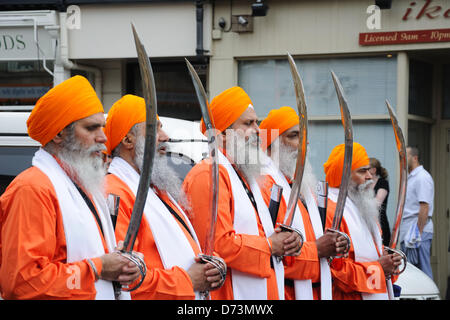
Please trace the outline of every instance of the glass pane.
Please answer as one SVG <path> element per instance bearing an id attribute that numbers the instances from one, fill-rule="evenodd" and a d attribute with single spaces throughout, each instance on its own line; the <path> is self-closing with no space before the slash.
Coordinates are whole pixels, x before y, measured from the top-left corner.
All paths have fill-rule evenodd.
<path id="1" fill-rule="evenodd" d="M 32 158 L 34 154 L 38 149 L 38 147 L 0 147 L 0 196 L 9 184 L 14 178 L 17 175 L 24 170 L 30 167 L 32 163 Z"/>
<path id="2" fill-rule="evenodd" d="M 378 57 L 365 57 L 363 58 L 298 59 L 296 63 L 304 84 L 306 99 L 309 115 L 317 116 L 334 115 L 340 115 L 338 102 L 330 71 L 334 71 L 342 83 L 351 113 L 355 115 L 370 114 L 387 114 L 385 99 L 389 99 L 391 103 L 396 101 L 396 58 Z M 248 93 L 254 104 L 255 109 L 259 117 L 265 117 L 271 109 L 277 108 L 286 105 L 295 107 L 296 102 L 291 73 L 287 59 L 271 59 L 267 60 L 250 61 L 244 60 L 239 62 L 239 74 L 238 83 Z"/>
<path id="3" fill-rule="evenodd" d="M 410 120 L 408 122 L 408 146 L 417 147 L 419 150 L 419 161 L 424 167 L 428 171 L 430 171 L 430 156 L 431 148 L 430 150 L 431 132 L 431 125 L 426 123 Z"/>
<path id="4" fill-rule="evenodd" d="M 443 72 L 443 88 L 442 86 L 443 94 L 443 105 L 442 118 L 445 119 L 450 119 L 450 65 L 444 65 Z"/>
<path id="5" fill-rule="evenodd" d="M 158 112 L 159 116 L 163 116 L 189 120 L 201 120 L 201 112 L 193 84 L 185 62 L 177 62 L 159 63 L 152 63 L 152 67 L 154 75 L 157 94 Z M 139 67 L 138 63 L 130 63 L 127 67 L 127 84 L 126 93 L 134 94 L 139 96 L 143 96 Z M 193 64 L 206 89 L 206 82 L 207 64 Z"/>
<path id="6" fill-rule="evenodd" d="M 432 118 L 432 93 L 433 71 L 433 65 L 428 63 L 416 60 L 410 60 L 409 81 L 409 114 L 417 115 Z"/>
<path id="7" fill-rule="evenodd" d="M 0 63 L 0 111 L 2 108 L 1 106 L 24 105 L 34 105 L 40 97 L 46 93 L 53 85 L 53 77 L 43 69 L 41 61 L 5 61 Z M 46 65 L 51 70 L 53 70 L 53 61 L 47 61 Z"/>

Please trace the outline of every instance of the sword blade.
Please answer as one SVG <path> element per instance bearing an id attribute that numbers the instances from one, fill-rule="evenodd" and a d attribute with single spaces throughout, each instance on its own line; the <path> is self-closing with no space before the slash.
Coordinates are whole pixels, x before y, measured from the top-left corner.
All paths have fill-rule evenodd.
<path id="1" fill-rule="evenodd" d="M 335 212 L 332 224 L 332 229 L 339 230 L 343 214 L 345 204 L 347 196 L 351 173 L 352 158 L 353 152 L 353 137 L 352 120 L 342 86 L 338 78 L 332 70 L 331 72 L 333 81 L 339 101 L 342 124 L 344 128 L 345 136 L 345 142 L 344 161 L 343 170 Z"/>
<path id="2" fill-rule="evenodd" d="M 299 118 L 300 137 L 299 135 L 300 142 L 298 148 L 298 152 L 296 164 L 295 176 L 288 202 L 287 211 L 284 224 L 288 226 L 292 225 L 299 196 L 305 166 L 307 147 L 307 109 L 303 84 L 294 60 L 288 52 L 288 59 L 294 83 L 294 87 Z"/>
<path id="3" fill-rule="evenodd" d="M 144 155 L 142 171 L 140 174 L 140 178 L 135 201 L 127 231 L 124 241 L 123 248 L 123 252 L 131 252 L 135 242 L 142 218 L 144 206 L 146 201 L 153 167 L 153 161 L 156 150 L 157 110 L 156 92 L 152 68 L 148 56 L 142 43 L 132 23 L 132 29 L 138 57 L 142 82 L 142 86 L 146 107 L 146 123 Z"/>
<path id="4" fill-rule="evenodd" d="M 387 107 L 390 117 L 395 136 L 396 144 L 399 156 L 400 170 L 400 179 L 398 195 L 396 214 L 395 222 L 392 231 L 389 247 L 395 249 L 397 245 L 400 224 L 402 219 L 405 202 L 407 186 L 407 163 L 406 146 L 403 134 L 398 122 L 395 112 L 392 108 L 388 100 L 386 100 Z"/>
<path id="5" fill-rule="evenodd" d="M 211 213 L 211 217 L 209 229 L 203 247 L 205 255 L 213 256 L 214 247 L 216 224 L 218 208 L 219 184 L 218 151 L 216 136 L 216 132 L 211 111 L 209 107 L 208 99 L 205 90 L 197 73 L 189 61 L 185 59 L 196 93 L 200 106 L 205 125 L 208 142 L 208 146 L 211 163 L 210 185 L 212 186 L 212 193 L 210 194 L 209 205 L 209 209 Z"/>

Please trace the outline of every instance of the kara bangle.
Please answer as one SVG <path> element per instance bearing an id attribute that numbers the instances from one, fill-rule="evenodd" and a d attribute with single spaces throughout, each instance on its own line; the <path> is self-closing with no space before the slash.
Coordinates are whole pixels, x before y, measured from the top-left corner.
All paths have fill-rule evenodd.
<path id="1" fill-rule="evenodd" d="M 97 269 L 94 263 L 91 259 L 87 259 L 87 261 L 93 270 L 95 275 L 95 280 L 97 281 L 100 277 L 98 273 Z"/>
<path id="2" fill-rule="evenodd" d="M 266 238 L 267 242 L 269 246 L 270 252 L 272 255 L 272 248 L 271 243 L 269 238 Z"/>

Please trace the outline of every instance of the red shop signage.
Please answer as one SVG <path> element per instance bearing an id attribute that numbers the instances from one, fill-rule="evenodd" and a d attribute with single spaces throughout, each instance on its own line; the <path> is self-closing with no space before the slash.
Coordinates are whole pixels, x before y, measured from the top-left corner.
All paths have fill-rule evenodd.
<path id="1" fill-rule="evenodd" d="M 359 45 L 363 46 L 380 45 L 406 44 L 411 43 L 443 42 L 450 42 L 450 29 L 435 29 L 431 30 L 425 30 L 403 31 L 382 32 L 362 33 L 359 34 Z"/>

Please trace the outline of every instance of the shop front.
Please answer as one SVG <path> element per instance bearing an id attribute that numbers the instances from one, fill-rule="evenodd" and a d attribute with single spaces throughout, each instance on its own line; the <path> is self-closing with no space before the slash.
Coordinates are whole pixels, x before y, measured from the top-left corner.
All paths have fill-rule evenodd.
<path id="1" fill-rule="evenodd" d="M 353 119 L 354 139 L 365 146 L 370 157 L 378 158 L 389 173 L 390 192 L 387 211 L 391 227 L 395 216 L 398 182 L 398 157 L 385 100 L 387 99 L 395 109 L 408 144 L 420 148 L 423 165 L 432 174 L 435 184 L 435 210 L 433 217 L 435 228 L 432 250 L 432 264 L 435 280 L 444 295 L 447 287 L 448 267 L 450 188 L 449 176 L 450 88 L 449 76 L 450 60 L 450 3 L 444 0 L 389 0 L 390 8 L 380 9 L 374 6 L 375 1 L 346 0 L 342 1 L 262 1 L 269 7 L 265 16 L 252 16 L 251 6 L 254 1 L 215 1 L 209 80 L 209 87 L 212 97 L 233 85 L 240 85 L 250 94 L 259 118 L 263 119 L 271 109 L 286 105 L 295 106 L 295 96 L 286 53 L 293 55 L 303 80 L 308 108 L 310 146 L 308 156 L 319 179 L 324 179 L 323 166 L 333 146 L 344 142 L 344 134 L 340 120 L 339 107 L 330 72 L 334 71 L 342 82 Z M 236 26 L 244 18 L 248 23 Z"/>

